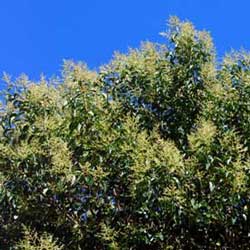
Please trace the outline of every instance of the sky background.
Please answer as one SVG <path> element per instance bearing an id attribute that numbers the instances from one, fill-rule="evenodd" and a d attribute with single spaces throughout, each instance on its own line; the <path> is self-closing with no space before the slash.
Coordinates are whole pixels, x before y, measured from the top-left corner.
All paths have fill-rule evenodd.
<path id="1" fill-rule="evenodd" d="M 37 80 L 42 73 L 49 77 L 53 75 L 59 75 L 62 67 L 63 59 L 72 59 L 76 61 L 85 61 L 91 69 L 97 69 L 101 65 L 109 62 L 112 57 L 114 51 L 126 52 L 129 47 L 138 47 L 141 41 L 147 40 L 164 43 L 164 39 L 158 34 L 166 29 L 166 22 L 170 15 L 175 15 L 184 20 L 190 20 L 198 29 L 207 30 L 211 33 L 219 58 L 232 49 L 239 49 L 243 47 L 250 50 L 250 13 L 250 0 L 123 0 L 10 0 L 0 1 L 0 76 L 4 71 L 15 77 L 25 72 L 32 79 Z"/>

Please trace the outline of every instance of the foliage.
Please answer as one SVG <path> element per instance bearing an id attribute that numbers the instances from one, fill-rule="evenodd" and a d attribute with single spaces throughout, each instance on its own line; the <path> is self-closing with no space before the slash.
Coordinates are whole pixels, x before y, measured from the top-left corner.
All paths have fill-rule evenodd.
<path id="1" fill-rule="evenodd" d="M 162 34 L 168 39 L 166 45 L 144 43 L 140 49 L 131 49 L 127 55 L 117 54 L 110 64 L 103 66 L 98 73 L 90 71 L 83 63 L 66 62 L 61 78 L 47 80 L 43 78 L 36 84 L 23 75 L 14 82 L 6 76 L 7 87 L 2 98 L 3 102 L 0 115 L 0 244 L 3 249 L 76 249 L 219 249 L 229 247 L 233 249 L 249 249 L 250 185 L 250 139 L 250 114 L 248 101 L 250 97 L 250 56 L 245 52 L 233 53 L 225 58 L 221 65 L 216 65 L 214 48 L 208 33 L 196 31 L 192 24 L 171 18 L 168 32 Z"/>
<path id="2" fill-rule="evenodd" d="M 54 241 L 53 240 L 52 236 L 45 233 L 41 236 L 40 237 L 34 232 L 30 232 L 30 231 L 26 229 L 24 232 L 24 239 L 19 242 L 17 246 L 17 249 L 20 250 L 45 250 L 43 249 L 50 250 L 61 250 L 62 248 L 63 247 L 58 247 Z"/>

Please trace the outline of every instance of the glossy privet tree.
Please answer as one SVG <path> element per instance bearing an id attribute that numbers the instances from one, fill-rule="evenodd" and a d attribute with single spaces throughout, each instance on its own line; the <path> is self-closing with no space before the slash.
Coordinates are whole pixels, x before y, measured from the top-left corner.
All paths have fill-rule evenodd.
<path id="1" fill-rule="evenodd" d="M 117 54 L 110 64 L 102 67 L 98 73 L 89 71 L 84 64 L 66 63 L 61 79 L 43 80 L 36 84 L 22 76 L 14 82 L 5 77 L 8 85 L 5 91 L 1 113 L 0 150 L 0 244 L 3 249 L 21 249 L 25 250 L 58 249 L 72 250 L 86 249 L 220 249 L 226 246 L 236 250 L 249 248 L 250 184 L 250 139 L 250 109 L 248 104 L 250 97 L 250 57 L 245 53 L 235 53 L 226 57 L 222 65 L 216 66 L 213 45 L 207 32 L 197 32 L 191 24 L 172 17 L 168 32 L 162 34 L 167 37 L 166 45 L 144 43 L 140 49 L 132 50 L 126 55 Z"/>

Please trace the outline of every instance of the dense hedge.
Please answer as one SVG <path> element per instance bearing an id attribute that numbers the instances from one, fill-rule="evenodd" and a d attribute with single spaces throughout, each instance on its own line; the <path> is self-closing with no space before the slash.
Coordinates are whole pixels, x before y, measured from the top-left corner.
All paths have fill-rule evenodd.
<path id="1" fill-rule="evenodd" d="M 250 57 L 246 52 L 233 53 L 225 58 L 221 64 L 217 65 L 214 49 L 208 33 L 196 31 L 192 25 L 172 17 L 166 37 L 166 45 L 144 43 L 140 49 L 130 50 L 127 55 L 117 54 L 109 64 L 101 68 L 98 73 L 89 71 L 84 64 L 66 63 L 61 77 L 47 81 L 43 79 L 37 84 L 23 76 L 13 82 L 6 76 L 7 87 L 2 98 L 3 102 L 0 117 L 0 249 L 46 250 L 111 249 L 230 249 L 250 249 L 250 102 Z"/>

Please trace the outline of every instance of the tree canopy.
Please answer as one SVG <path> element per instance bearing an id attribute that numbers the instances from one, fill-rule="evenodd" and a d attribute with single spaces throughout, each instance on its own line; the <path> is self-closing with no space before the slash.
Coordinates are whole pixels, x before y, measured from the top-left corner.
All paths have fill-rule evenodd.
<path id="1" fill-rule="evenodd" d="M 146 42 L 138 49 L 130 49 L 127 54 L 116 54 L 110 63 L 101 67 L 98 72 L 90 71 L 84 63 L 65 62 L 62 76 L 48 80 L 43 78 L 38 82 L 32 82 L 25 75 L 13 81 L 6 75 L 7 88 L 3 91 L 0 120 L 0 249 L 44 250 L 117 249 L 221 249 L 225 247 L 236 249 L 249 249 L 250 235 L 250 73 L 250 55 L 244 51 L 231 53 L 219 64 L 216 59 L 215 51 L 210 35 L 206 32 L 197 31 L 192 24 L 174 17 L 169 20 L 168 30 L 162 34 L 167 38 L 164 45 Z"/>

